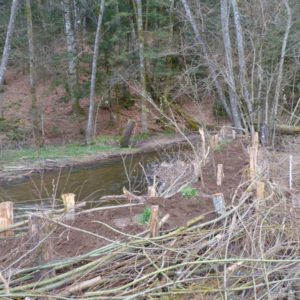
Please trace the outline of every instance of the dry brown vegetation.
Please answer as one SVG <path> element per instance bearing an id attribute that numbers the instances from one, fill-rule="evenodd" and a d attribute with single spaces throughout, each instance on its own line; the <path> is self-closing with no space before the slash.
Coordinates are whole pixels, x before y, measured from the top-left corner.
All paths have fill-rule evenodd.
<path id="1" fill-rule="evenodd" d="M 59 233 L 64 244 L 69 239 L 74 242 L 74 236 L 82 235 L 81 243 L 85 242 L 84 237 L 89 237 L 96 241 L 92 250 L 83 249 L 75 255 L 36 265 L 33 255 L 37 255 L 36 251 L 44 241 L 24 253 L 18 260 L 18 264 L 11 260 L 9 264 L 12 268 L 3 267 L 0 289 L 0 297 L 7 299 L 26 296 L 43 299 L 50 296 L 59 299 L 150 299 L 158 298 L 165 299 L 288 299 L 296 299 L 300 296 L 299 275 L 300 252 L 299 245 L 299 209 L 295 203 L 296 193 L 288 188 L 288 180 L 283 176 L 286 172 L 283 167 L 278 168 L 278 163 L 274 164 L 273 154 L 265 149 L 260 149 L 256 178 L 248 179 L 248 167 L 243 164 L 247 158 L 247 144 L 245 140 L 239 140 L 213 152 L 209 155 L 209 161 L 202 169 L 207 186 L 202 188 L 200 182 L 193 184 L 203 196 L 198 208 L 194 199 L 185 199 L 179 194 L 169 199 L 157 198 L 147 200 L 149 205 L 160 204 L 162 217 L 169 213 L 172 217 L 162 226 L 159 236 L 151 237 L 148 230 L 139 224 L 118 224 L 112 220 L 124 217 L 120 211 L 128 212 L 128 208 L 115 208 L 106 213 L 107 223 L 103 213 L 89 214 L 89 218 L 94 220 L 93 227 L 84 227 L 82 222 L 88 211 L 72 224 L 56 219 L 46 218 L 56 229 L 49 234 Z M 226 214 L 218 215 L 213 212 L 212 204 L 208 204 L 209 195 L 220 191 L 226 193 Z M 215 183 L 213 165 L 222 161 L 225 167 L 224 187 L 219 188 Z M 265 182 L 265 196 L 257 200 L 256 189 L 258 180 Z M 236 167 L 230 161 L 237 161 L 239 153 L 244 153 Z M 234 188 L 228 188 L 231 178 L 236 178 Z M 133 215 L 141 211 L 143 206 L 139 208 L 133 206 Z M 31 260 L 26 267 L 19 262 Z M 182 221 L 175 219 L 178 212 Z M 294 176 L 295 187 L 298 182 Z M 190 204 L 190 213 L 186 210 Z M 59 232 L 55 226 L 60 226 Z"/>

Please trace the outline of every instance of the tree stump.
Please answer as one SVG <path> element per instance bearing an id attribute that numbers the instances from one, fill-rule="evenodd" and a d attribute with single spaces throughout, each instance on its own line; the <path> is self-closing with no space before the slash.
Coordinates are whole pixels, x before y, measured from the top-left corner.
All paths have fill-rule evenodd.
<path id="1" fill-rule="evenodd" d="M 132 137 L 133 130 L 135 126 L 135 122 L 133 120 L 129 119 L 126 127 L 123 132 L 122 136 L 120 140 L 120 146 L 121 148 L 125 148 L 129 147 L 130 143 L 131 135 Z"/>
<path id="2" fill-rule="evenodd" d="M 157 194 L 155 185 L 151 185 L 153 186 L 148 186 L 147 196 L 150 198 L 158 197 L 157 196 Z"/>
<path id="3" fill-rule="evenodd" d="M 65 218 L 67 219 L 65 220 L 74 220 L 75 218 L 75 194 L 73 193 L 65 193 L 67 194 L 62 194 L 62 197 L 61 195 L 64 205 L 66 214 Z"/>
<path id="4" fill-rule="evenodd" d="M 40 265 L 51 260 L 53 253 L 53 245 L 51 236 L 51 227 L 48 221 L 39 216 L 34 215 L 29 218 L 29 222 L 28 224 L 31 243 L 30 244 L 31 248 L 37 247 L 35 250 L 34 263 L 36 266 Z M 35 275 L 35 280 L 39 280 L 46 277 L 51 276 L 52 272 L 45 270 L 41 270 L 37 272 L 36 271 Z"/>
<path id="5" fill-rule="evenodd" d="M 225 204 L 224 197 L 222 193 L 218 193 L 213 195 L 213 204 L 216 212 L 220 215 L 222 215 L 226 213 L 226 209 Z"/>
<path id="6" fill-rule="evenodd" d="M 10 202 L 4 202 L 0 203 L 0 229 L 4 229 L 8 228 L 13 225 L 13 203 L 9 201 Z M 11 236 L 13 235 L 13 231 L 11 230 L 7 230 L 1 233 L 0 232 L 0 236 L 5 237 Z"/>

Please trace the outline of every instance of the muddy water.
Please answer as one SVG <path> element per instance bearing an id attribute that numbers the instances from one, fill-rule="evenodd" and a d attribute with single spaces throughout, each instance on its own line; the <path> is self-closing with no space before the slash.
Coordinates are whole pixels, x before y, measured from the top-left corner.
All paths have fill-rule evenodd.
<path id="1" fill-rule="evenodd" d="M 16 183 L 0 186 L 0 201 L 13 201 L 19 206 L 29 207 L 38 203 L 49 204 L 52 200 L 54 194 L 57 199 L 63 193 L 67 193 L 71 192 L 76 194 L 76 201 L 87 201 L 93 206 L 99 203 L 99 198 L 104 195 L 115 194 L 122 194 L 122 189 L 124 186 L 138 192 L 145 189 L 145 180 L 142 169 L 140 165 L 147 169 L 149 165 L 158 161 L 158 154 L 153 152 L 141 155 L 128 155 L 125 159 L 117 158 L 95 163 L 88 166 L 78 168 L 69 168 L 44 172 L 40 174 L 37 174 L 28 179 Z"/>

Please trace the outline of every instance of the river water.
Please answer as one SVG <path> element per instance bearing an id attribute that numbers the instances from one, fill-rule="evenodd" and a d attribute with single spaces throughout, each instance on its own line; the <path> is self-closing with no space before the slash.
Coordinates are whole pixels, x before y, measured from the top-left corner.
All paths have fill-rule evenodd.
<path id="1" fill-rule="evenodd" d="M 53 198 L 60 198 L 62 193 L 76 193 L 76 201 L 86 201 L 92 204 L 97 204 L 102 195 L 121 194 L 124 186 L 129 189 L 137 193 L 143 191 L 146 186 L 146 181 L 143 169 L 148 169 L 150 164 L 153 164 L 159 160 L 159 156 L 157 152 L 152 153 L 129 155 L 125 158 L 116 158 L 98 162 L 82 167 L 67 168 L 48 171 L 33 175 L 31 177 L 16 183 L 4 184 L 0 187 L 0 201 L 13 201 L 19 206 L 29 207 L 41 203 L 50 205 Z"/>

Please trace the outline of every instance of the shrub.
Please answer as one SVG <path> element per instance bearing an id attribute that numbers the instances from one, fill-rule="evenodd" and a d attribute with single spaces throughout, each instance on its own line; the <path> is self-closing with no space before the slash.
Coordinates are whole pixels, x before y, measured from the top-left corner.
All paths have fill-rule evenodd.
<path id="1" fill-rule="evenodd" d="M 140 217 L 140 220 L 139 220 L 141 224 L 146 224 L 150 221 L 151 215 L 151 208 L 147 207 L 145 208 L 144 208 L 143 212 Z"/>

